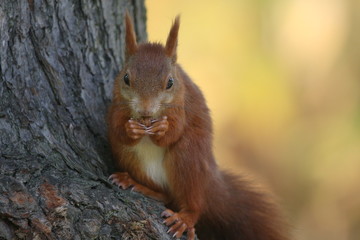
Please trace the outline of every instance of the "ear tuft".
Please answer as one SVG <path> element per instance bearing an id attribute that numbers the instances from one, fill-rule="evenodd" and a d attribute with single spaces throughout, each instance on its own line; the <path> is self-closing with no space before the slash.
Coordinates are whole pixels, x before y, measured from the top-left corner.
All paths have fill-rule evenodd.
<path id="1" fill-rule="evenodd" d="M 175 64 L 177 56 L 177 54 L 176 53 L 178 41 L 178 34 L 180 22 L 180 16 L 177 16 L 170 30 L 167 40 L 165 48 L 166 55 L 170 57 Z"/>
<path id="2" fill-rule="evenodd" d="M 126 10 L 125 16 L 126 32 L 126 37 L 125 41 L 126 45 L 126 58 L 127 58 L 132 55 L 137 51 L 137 47 L 136 36 L 133 24 L 130 16 L 128 11 Z"/>

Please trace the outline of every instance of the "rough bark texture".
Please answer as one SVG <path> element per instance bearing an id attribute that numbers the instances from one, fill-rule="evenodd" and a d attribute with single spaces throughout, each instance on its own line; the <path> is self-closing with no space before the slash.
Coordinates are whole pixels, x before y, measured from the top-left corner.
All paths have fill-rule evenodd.
<path id="1" fill-rule="evenodd" d="M 145 9 L 143 0 L 126 1 L 120 0 L 0 0 L 0 7 L 0 239 L 170 239 L 159 216 L 164 207 L 158 202 L 145 198 L 139 194 L 120 190 L 108 183 L 107 178 L 112 170 L 111 156 L 106 137 L 106 125 L 105 118 L 107 106 L 110 101 L 113 79 L 123 64 L 124 48 L 124 29 L 123 18 L 126 7 L 134 17 L 137 34 L 140 40 L 146 40 L 145 19 Z"/>

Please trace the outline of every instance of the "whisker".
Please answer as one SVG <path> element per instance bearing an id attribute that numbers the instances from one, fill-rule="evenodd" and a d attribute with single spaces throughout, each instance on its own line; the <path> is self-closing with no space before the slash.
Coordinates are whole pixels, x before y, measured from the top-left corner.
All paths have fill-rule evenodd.
<path id="1" fill-rule="evenodd" d="M 202 119 L 206 121 L 208 120 L 205 116 L 201 115 L 199 115 L 196 111 L 192 110 L 187 107 L 175 104 L 173 104 L 163 103 L 162 106 L 166 108 L 177 108 L 184 109 L 184 111 L 189 113 L 196 114 L 197 117 Z"/>
<path id="2" fill-rule="evenodd" d="M 161 105 L 166 108 L 177 108 L 184 109 L 186 111 L 191 112 L 195 112 L 193 111 L 188 108 L 184 106 L 175 104 L 170 104 L 166 103 Z"/>
<path id="3" fill-rule="evenodd" d="M 174 104 L 163 103 L 163 104 L 160 105 L 167 108 L 185 108 L 183 106 Z"/>
<path id="4" fill-rule="evenodd" d="M 119 106 L 118 105 L 117 110 L 122 110 L 129 109 L 129 107 L 127 106 Z"/>
<path id="5" fill-rule="evenodd" d="M 161 103 L 159 106 L 160 109 L 161 107 L 167 109 L 174 108 L 174 109 L 178 108 L 179 109 L 183 109 L 185 112 L 193 114 L 196 114 L 196 116 L 202 119 L 206 120 L 208 119 L 204 116 L 200 115 L 195 111 L 185 106 L 180 105 L 176 104 L 166 103 Z M 114 103 L 111 103 L 115 106 L 120 110 L 133 109 L 134 109 L 136 104 L 135 102 L 130 100 L 131 101 L 122 101 Z M 161 120 L 162 119 L 152 119 L 151 122 L 151 124 L 155 123 Z M 141 125 L 141 127 L 146 127 L 142 125 Z"/>
<path id="6" fill-rule="evenodd" d="M 110 103 L 114 106 L 128 106 L 129 104 L 129 102 L 119 102 L 115 103 Z"/>

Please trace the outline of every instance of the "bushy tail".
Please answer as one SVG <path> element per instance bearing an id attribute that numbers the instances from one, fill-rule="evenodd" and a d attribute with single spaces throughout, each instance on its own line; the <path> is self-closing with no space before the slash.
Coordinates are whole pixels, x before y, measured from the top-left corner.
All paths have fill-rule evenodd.
<path id="1" fill-rule="evenodd" d="M 275 204 L 272 203 L 267 195 L 254 189 L 249 182 L 226 172 L 222 172 L 218 180 L 214 181 L 208 191 L 207 208 L 196 227 L 196 231 L 200 240 L 204 239 L 209 240 L 214 239 L 221 240 L 287 240 L 286 227 Z"/>

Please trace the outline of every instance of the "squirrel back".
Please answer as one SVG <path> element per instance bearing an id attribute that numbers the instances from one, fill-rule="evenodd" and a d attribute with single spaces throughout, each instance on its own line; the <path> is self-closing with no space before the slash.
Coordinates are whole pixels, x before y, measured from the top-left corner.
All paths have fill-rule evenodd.
<path id="1" fill-rule="evenodd" d="M 214 160 L 212 149 L 209 149 L 207 163 L 205 168 L 208 172 L 202 177 L 206 178 L 206 184 L 201 186 L 204 190 L 204 196 L 203 211 L 196 226 L 196 232 L 199 239 L 212 240 L 287 240 L 286 225 L 279 213 L 280 211 L 272 199 L 268 194 L 253 186 L 252 182 L 242 177 L 220 169 Z M 188 125 L 186 131 L 193 131 L 195 135 L 199 134 L 195 130 L 199 127 L 206 132 L 204 139 L 195 139 L 198 141 L 203 141 L 201 145 L 212 145 L 212 123 L 209 110 L 207 107 L 205 99 L 200 89 L 192 81 L 182 69 L 179 65 L 179 73 L 185 83 L 185 102 Z M 182 184 L 189 182 L 184 179 Z M 176 205 L 171 207 L 176 209 Z M 189 165 L 192 168 L 194 164 Z"/>
<path id="2" fill-rule="evenodd" d="M 282 223 L 275 205 L 271 202 L 269 197 L 253 188 L 249 182 L 219 169 L 214 158 L 212 147 L 212 121 L 202 92 L 177 63 L 177 38 L 179 26 L 179 18 L 176 19 L 171 29 L 165 46 L 155 43 L 137 44 L 130 17 L 126 14 L 126 61 L 124 67 L 115 80 L 113 98 L 108 117 L 109 131 L 109 138 L 114 158 L 114 162 L 120 171 L 110 176 L 113 182 L 125 189 L 129 188 L 164 202 L 168 208 L 162 215 L 166 218 L 164 222 L 170 227 L 169 232 L 179 239 L 186 231 L 189 239 L 194 239 L 195 229 L 200 239 L 285 240 Z"/>

